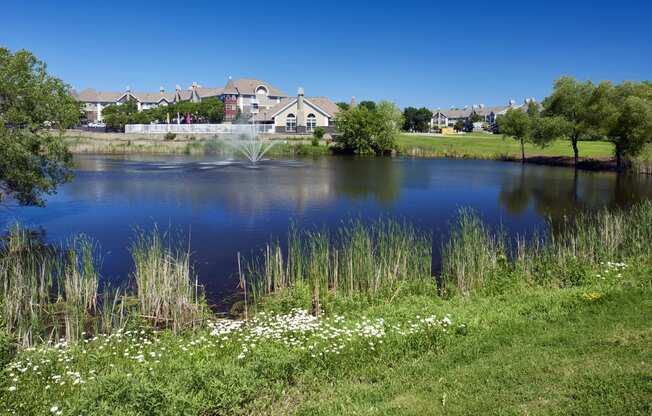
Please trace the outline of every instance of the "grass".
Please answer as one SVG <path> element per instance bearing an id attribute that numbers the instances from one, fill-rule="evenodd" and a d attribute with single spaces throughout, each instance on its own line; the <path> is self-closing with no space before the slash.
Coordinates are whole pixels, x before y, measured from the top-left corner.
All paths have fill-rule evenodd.
<path id="1" fill-rule="evenodd" d="M 520 159 L 520 145 L 517 141 L 498 135 L 475 133 L 450 136 L 428 136 L 408 135 L 404 134 L 399 137 L 398 143 L 402 153 L 410 155 L 418 155 L 461 158 L 484 159 L 494 159 L 513 158 Z M 573 153 L 570 142 L 559 140 L 544 148 L 530 144 L 525 145 L 526 156 L 573 157 Z M 593 158 L 611 158 L 613 154 L 613 145 L 607 142 L 595 141 L 585 141 L 578 144 L 580 157 Z"/>
<path id="2" fill-rule="evenodd" d="M 163 239 L 156 230 L 150 234 L 139 234 L 133 248 L 135 290 L 105 288 L 104 292 L 99 291 L 98 257 L 90 240 L 83 236 L 74 237 L 65 247 L 48 246 L 37 236 L 15 224 L 0 246 L 0 306 L 3 310 L 0 332 L 24 347 L 63 340 L 74 343 L 90 335 L 109 332 L 124 327 L 129 320 L 145 321 L 156 327 L 167 327 L 175 331 L 194 325 L 203 318 L 204 302 L 195 278 L 192 274 L 189 253 L 181 251 L 173 244 L 164 247 Z"/>
<path id="3" fill-rule="evenodd" d="M 0 381 L 0 402 L 7 414 L 189 415 L 264 414 L 334 415 L 345 414 L 451 415 L 476 414 L 650 414 L 652 389 L 652 362 L 650 353 L 652 308 L 652 203 L 646 202 L 625 213 L 604 211 L 554 225 L 536 241 L 508 240 L 497 230 L 491 230 L 474 213 L 463 211 L 446 247 L 443 274 L 439 285 L 423 276 L 430 268 L 429 239 L 405 224 L 384 221 L 374 224 L 349 223 L 334 235 L 316 230 L 293 230 L 286 248 L 272 243 L 244 269 L 259 271 L 248 290 L 258 295 L 257 311 L 248 321 L 213 319 L 206 325 L 176 332 L 133 319 L 110 333 L 87 336 L 83 341 L 41 345 L 7 357 Z M 143 260 L 137 262 L 149 279 L 159 279 L 166 261 L 177 262 L 185 281 L 189 275 L 185 257 L 144 235 L 141 239 Z M 315 317 L 315 288 L 325 308 L 319 317 Z M 158 289 L 151 299 L 168 296 Z"/>
<path id="4" fill-rule="evenodd" d="M 405 223 L 383 219 L 371 224 L 364 224 L 359 221 L 348 221 L 333 234 L 317 230 L 297 230 L 294 226 L 290 228 L 286 253 L 282 252 L 281 245 L 277 242 L 267 245 L 262 255 L 251 260 L 245 268 L 246 272 L 240 279 L 245 281 L 255 305 L 256 301 L 272 294 L 290 290 L 300 292 L 310 291 L 311 308 L 316 311 L 323 307 L 330 309 L 338 297 L 355 298 L 357 302 L 371 301 L 393 296 L 402 290 L 414 290 L 418 287 L 431 284 L 432 238 Z"/>
<path id="5" fill-rule="evenodd" d="M 195 140 L 172 140 L 150 139 L 142 137 L 137 137 L 129 139 L 119 138 L 98 138 L 79 136 L 66 137 L 66 142 L 71 152 L 75 154 L 126 154 L 183 155 L 181 154 L 198 156 L 209 155 L 230 155 L 234 153 L 233 149 L 222 141 L 204 138 Z M 314 146 L 304 143 L 305 137 L 301 142 L 284 139 L 279 139 L 275 145 L 269 150 L 268 155 L 277 157 L 286 156 L 318 156 L 330 154 L 328 146 L 324 145 Z"/>
<path id="6" fill-rule="evenodd" d="M 301 415 L 377 414 L 416 415 L 511 414 L 649 414 L 652 364 L 649 353 L 651 308 L 641 307 L 652 300 L 649 262 L 616 270 L 599 270 L 601 277 L 586 285 L 560 289 L 522 288 L 491 296 L 441 298 L 425 294 L 400 295 L 388 302 L 315 320 L 305 313 L 260 316 L 248 325 L 221 321 L 210 328 L 177 335 L 135 328 L 72 346 L 63 345 L 22 352 L 6 367 L 0 382 L 0 401 L 7 413 L 47 415 L 53 407 L 65 414 L 150 415 L 296 414 Z"/>

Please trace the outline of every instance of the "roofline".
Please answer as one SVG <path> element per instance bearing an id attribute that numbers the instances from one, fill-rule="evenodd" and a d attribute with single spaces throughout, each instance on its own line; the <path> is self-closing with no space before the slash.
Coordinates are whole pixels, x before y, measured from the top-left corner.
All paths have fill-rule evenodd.
<path id="1" fill-rule="evenodd" d="M 319 106 L 312 102 L 308 99 L 304 98 L 304 102 L 308 102 L 311 106 L 315 108 L 323 114 L 330 118 L 334 117 L 333 116 L 333 115 Z M 272 119 L 275 118 L 278 114 L 284 111 L 292 105 L 299 99 L 297 98 L 293 98 L 290 102 L 273 114 L 269 116 L 271 120 Z"/>

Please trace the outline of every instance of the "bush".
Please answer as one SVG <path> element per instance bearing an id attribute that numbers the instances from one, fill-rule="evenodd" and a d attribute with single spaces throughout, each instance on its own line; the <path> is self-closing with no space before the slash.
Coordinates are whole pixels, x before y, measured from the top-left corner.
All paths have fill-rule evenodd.
<path id="1" fill-rule="evenodd" d="M 165 134 L 164 139 L 164 140 L 168 141 L 172 141 L 175 140 L 177 134 L 169 132 Z"/>
<path id="2" fill-rule="evenodd" d="M 314 146 L 319 146 L 319 139 L 317 137 L 313 137 L 311 141 L 311 145 Z"/>
<path id="3" fill-rule="evenodd" d="M 322 140 L 326 132 L 325 128 L 324 128 L 320 126 L 315 128 L 313 133 L 313 137 L 318 140 Z"/>

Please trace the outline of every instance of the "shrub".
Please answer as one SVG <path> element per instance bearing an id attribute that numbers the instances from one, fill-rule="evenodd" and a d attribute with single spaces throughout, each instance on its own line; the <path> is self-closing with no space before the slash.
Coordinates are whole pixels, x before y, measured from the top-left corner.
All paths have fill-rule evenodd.
<path id="1" fill-rule="evenodd" d="M 322 140 L 326 132 L 326 130 L 322 127 L 320 126 L 315 128 L 313 133 L 313 137 L 318 140 Z"/>
<path id="2" fill-rule="evenodd" d="M 314 146 L 319 146 L 319 139 L 317 137 L 313 137 L 311 141 L 311 145 Z"/>
<path id="3" fill-rule="evenodd" d="M 164 140 L 168 141 L 172 141 L 175 140 L 177 134 L 169 132 L 165 134 L 164 139 Z"/>

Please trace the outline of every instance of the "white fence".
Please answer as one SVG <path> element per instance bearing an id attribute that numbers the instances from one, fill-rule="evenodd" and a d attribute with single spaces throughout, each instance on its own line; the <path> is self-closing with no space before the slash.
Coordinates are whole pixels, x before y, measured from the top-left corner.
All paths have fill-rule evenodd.
<path id="1" fill-rule="evenodd" d="M 255 132 L 258 133 L 273 133 L 276 127 L 272 124 L 127 124 L 125 127 L 125 133 L 148 134 L 163 134 L 167 133 L 184 134 L 239 134 Z"/>

